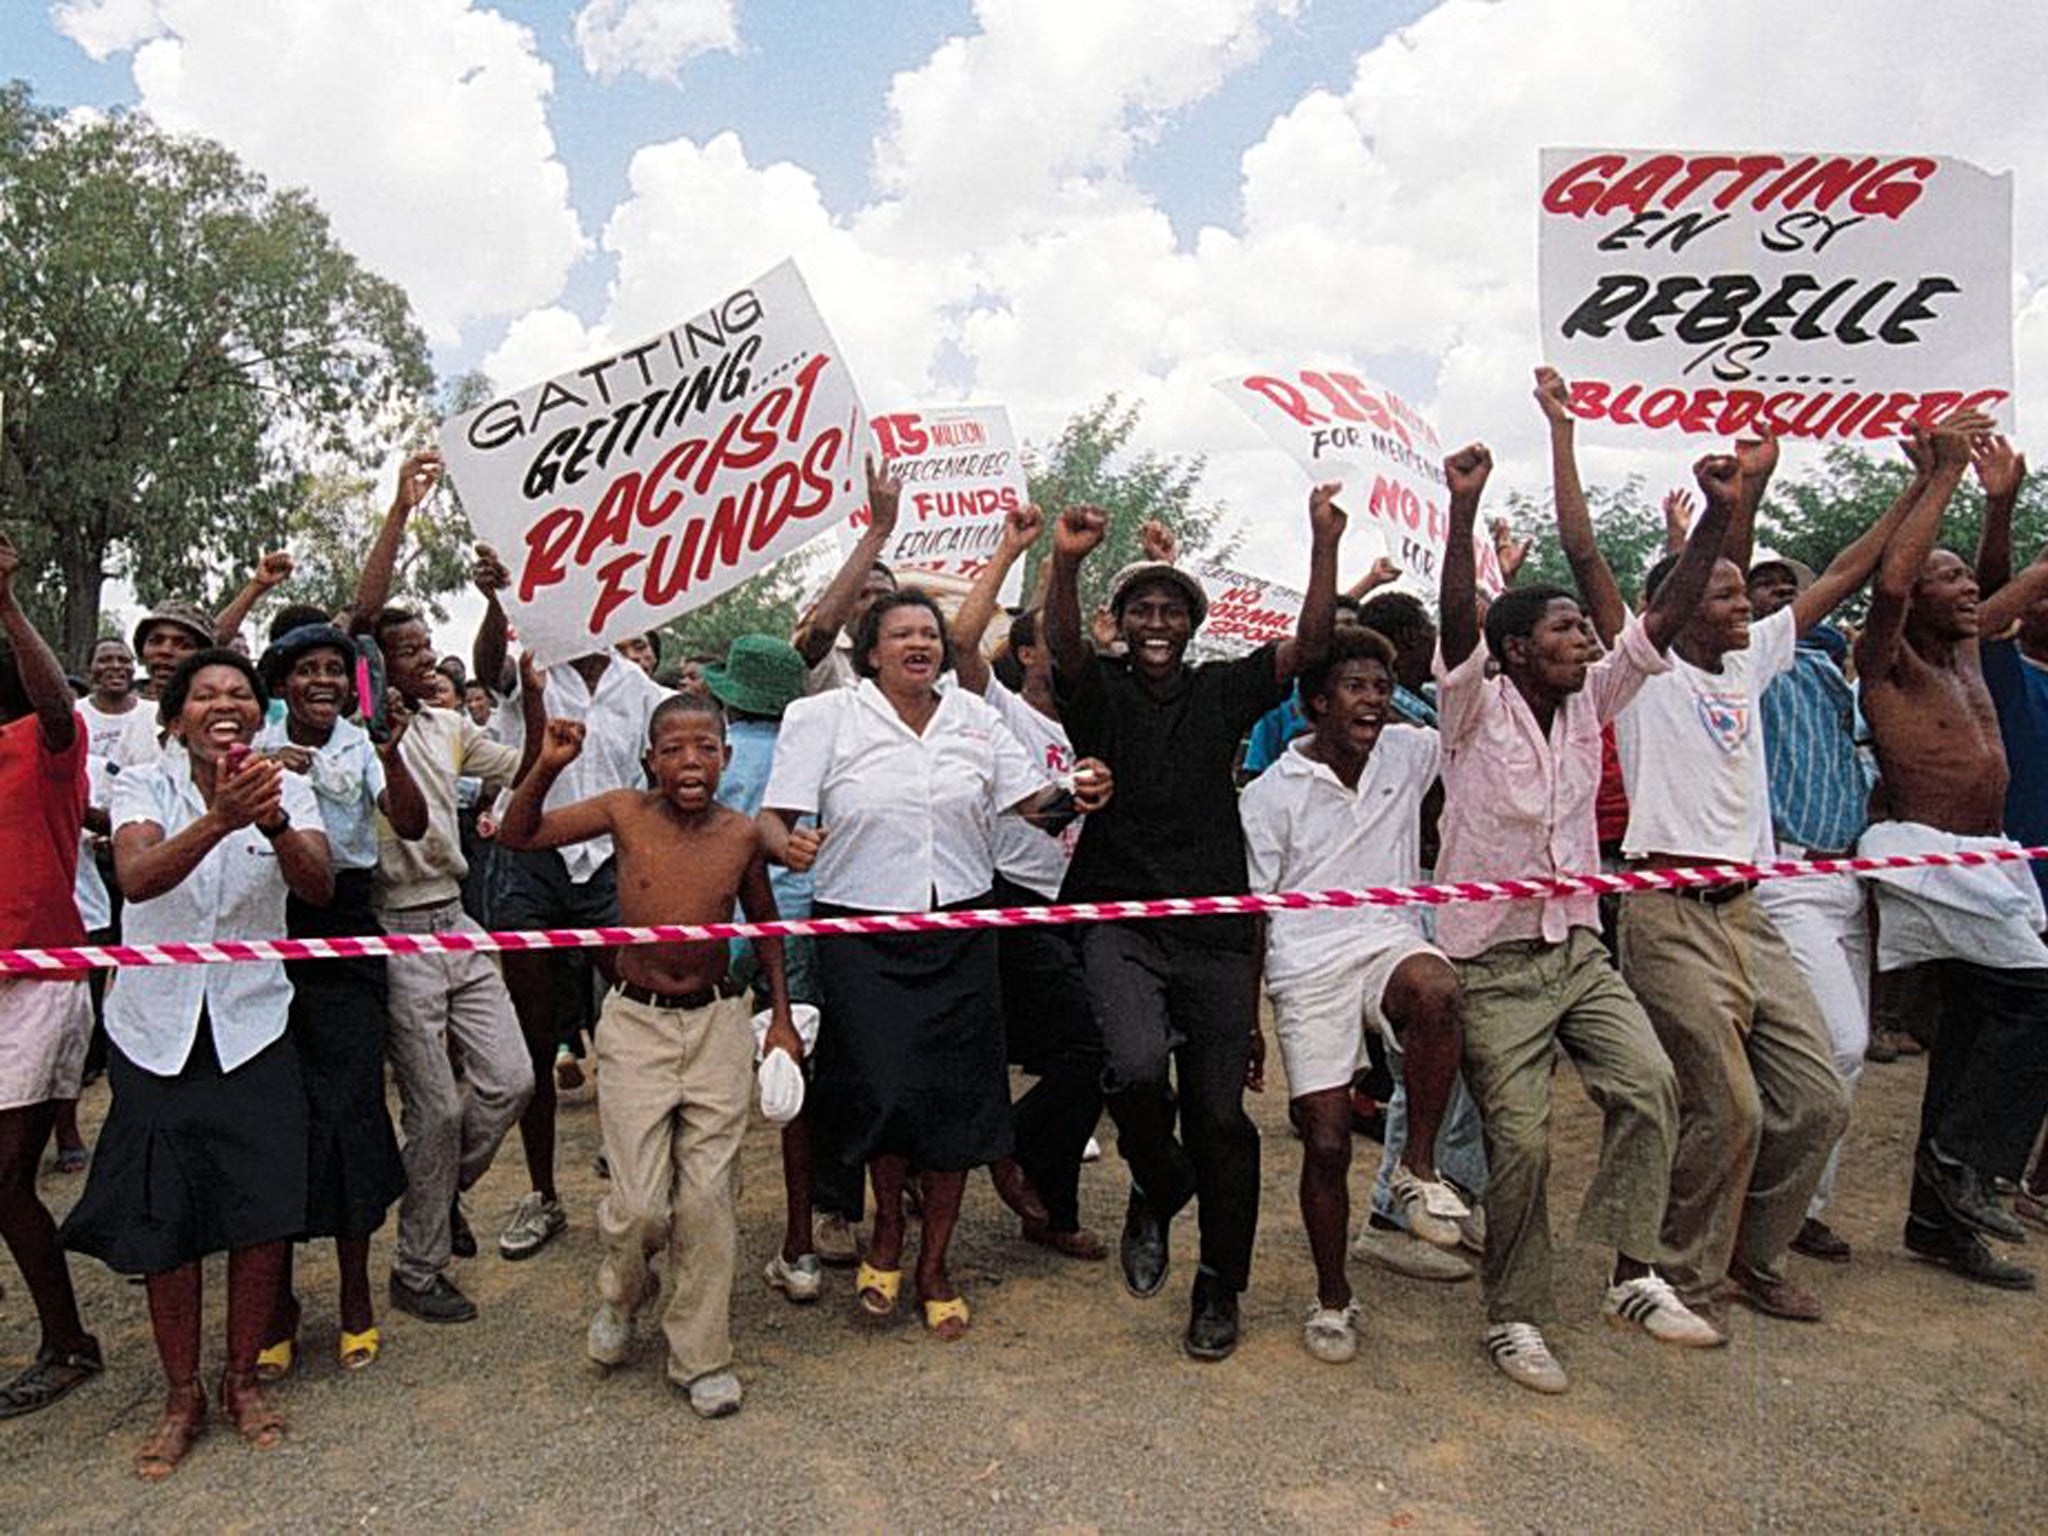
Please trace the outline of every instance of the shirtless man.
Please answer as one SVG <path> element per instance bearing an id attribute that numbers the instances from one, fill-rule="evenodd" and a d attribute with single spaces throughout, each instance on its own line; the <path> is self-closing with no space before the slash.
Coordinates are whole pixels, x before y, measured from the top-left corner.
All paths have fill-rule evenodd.
<path id="1" fill-rule="evenodd" d="M 733 1367 L 728 1314 L 735 1275 L 738 1159 L 746 1124 L 754 1054 L 747 989 L 729 976 L 725 942 L 629 946 L 616 952 L 617 987 L 606 999 L 595 1041 L 603 1087 L 598 1114 L 611 1181 L 597 1213 L 604 1254 L 598 1276 L 600 1303 L 588 1327 L 587 1352 L 601 1367 L 620 1365 L 630 1349 L 635 1313 L 651 1288 L 650 1254 L 668 1242 L 673 1256 L 663 1326 L 671 1351 L 669 1374 L 701 1417 L 736 1413 L 743 1394 Z M 611 837 L 619 866 L 620 921 L 630 926 L 726 921 L 736 901 L 750 920 L 775 920 L 776 909 L 752 820 L 714 798 L 728 755 L 722 711 L 714 700 L 680 693 L 661 702 L 650 721 L 646 764 L 654 789 L 616 789 L 543 813 L 548 790 L 583 750 L 584 725 L 577 721 L 550 719 L 535 769 L 515 790 L 498 835 L 512 849 L 556 849 L 597 837 Z M 754 941 L 770 999 L 771 1022 L 763 1049 L 803 1059 L 789 1010 L 781 939 Z"/>
<path id="2" fill-rule="evenodd" d="M 2041 947 L 2042 899 L 2026 862 L 1878 874 L 1880 971 L 1931 961 L 1938 965 L 1942 1024 L 1930 1059 L 1904 1244 L 1909 1250 L 1979 1282 L 2010 1289 L 2033 1289 L 2035 1273 L 1992 1253 L 1979 1234 L 2019 1241 L 2023 1231 L 1990 1192 L 1993 1178 L 2017 1179 L 2048 1102 L 2048 952 Z M 1929 484 L 1886 548 L 1866 625 L 1854 648 L 1864 709 L 1874 735 L 1882 778 L 1874 821 L 1858 847 L 1866 855 L 2011 847 L 2002 830 L 2008 768 L 1996 712 L 1980 666 L 1979 635 L 1998 635 L 2048 588 L 2048 563 L 2039 562 L 1986 597 L 1970 564 L 1935 543 L 1943 510 L 1971 461 L 1972 440 L 1991 429 L 1983 417 L 1957 416 L 1931 431 L 1917 430 L 1909 450 Z"/>

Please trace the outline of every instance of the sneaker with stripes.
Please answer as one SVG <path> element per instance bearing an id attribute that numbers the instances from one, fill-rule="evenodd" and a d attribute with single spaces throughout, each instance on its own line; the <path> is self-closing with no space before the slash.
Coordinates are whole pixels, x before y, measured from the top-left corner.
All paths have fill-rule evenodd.
<path id="1" fill-rule="evenodd" d="M 1651 1271 L 1607 1288 L 1600 1311 L 1610 1325 L 1617 1328 L 1637 1327 L 1656 1340 L 1682 1347 L 1709 1348 L 1727 1344 L 1726 1335 L 1688 1308 L 1665 1279 Z"/>
<path id="2" fill-rule="evenodd" d="M 1562 1366 L 1550 1352 L 1539 1329 L 1533 1324 L 1525 1322 L 1509 1322 L 1490 1325 L 1484 1336 L 1484 1346 L 1495 1367 L 1518 1384 L 1544 1394 L 1561 1394 L 1568 1389 L 1568 1379 Z"/>

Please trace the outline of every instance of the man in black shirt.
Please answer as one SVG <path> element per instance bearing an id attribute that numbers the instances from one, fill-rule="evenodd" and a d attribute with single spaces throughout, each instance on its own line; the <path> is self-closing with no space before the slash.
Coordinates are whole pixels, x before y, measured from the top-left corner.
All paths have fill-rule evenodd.
<path id="1" fill-rule="evenodd" d="M 1252 723 L 1284 698 L 1296 672 L 1324 655 L 1333 626 L 1338 543 L 1346 522 L 1330 484 L 1311 495 L 1312 569 L 1296 636 L 1237 660 L 1188 666 L 1183 653 L 1207 606 L 1200 584 L 1168 563 L 1145 562 L 1124 568 L 1114 579 L 1110 603 L 1127 656 L 1092 656 L 1084 643 L 1077 584 L 1079 564 L 1104 538 L 1107 516 L 1095 507 L 1069 507 L 1057 521 L 1044 624 L 1060 712 L 1077 755 L 1100 757 L 1116 776 L 1118 796 L 1086 821 L 1061 894 L 1068 901 L 1237 894 L 1247 891 L 1247 870 L 1232 773 L 1237 747 Z M 1243 1109 L 1243 1088 L 1262 1086 L 1263 1050 L 1257 1023 L 1257 927 L 1251 918 L 1212 917 L 1085 925 L 1082 956 L 1106 1045 L 1105 1096 L 1133 1182 L 1121 1247 L 1125 1282 L 1136 1296 L 1154 1296 L 1167 1279 L 1169 1223 L 1190 1200 L 1198 1198 L 1202 1248 L 1184 1347 L 1195 1358 L 1222 1359 L 1238 1341 L 1238 1295 L 1247 1283 L 1259 1199 L 1259 1136 Z"/>

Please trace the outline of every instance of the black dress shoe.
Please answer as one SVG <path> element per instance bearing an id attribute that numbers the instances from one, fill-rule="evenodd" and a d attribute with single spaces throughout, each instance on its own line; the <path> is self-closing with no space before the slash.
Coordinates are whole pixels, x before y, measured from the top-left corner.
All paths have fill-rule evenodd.
<path id="1" fill-rule="evenodd" d="M 1120 1245 L 1120 1256 L 1124 1282 L 1133 1295 L 1144 1299 L 1156 1295 L 1165 1283 L 1170 1261 L 1167 1225 L 1136 1186 L 1131 1189 Z"/>
<path id="2" fill-rule="evenodd" d="M 1956 1223 L 2007 1242 L 2024 1243 L 2027 1234 L 2016 1218 L 1999 1204 L 1975 1168 L 1940 1155 L 1931 1143 L 1922 1144 L 1915 1156 L 1915 1177 Z"/>
<path id="3" fill-rule="evenodd" d="M 1227 1358 L 1237 1346 L 1240 1330 L 1238 1295 L 1207 1272 L 1198 1272 L 1192 1292 L 1190 1317 L 1184 1340 L 1184 1350 L 1191 1358 L 1215 1362 Z"/>
<path id="4" fill-rule="evenodd" d="M 1965 1278 L 2008 1290 L 2034 1290 L 2037 1282 L 2033 1271 L 1995 1256 L 1974 1233 L 1942 1225 L 1916 1217 L 1908 1217 L 1904 1234 L 1905 1247 L 1915 1255 L 1946 1265 Z"/>
<path id="5" fill-rule="evenodd" d="M 394 1307 L 424 1321 L 435 1323 L 459 1323 L 474 1320 L 478 1316 L 476 1306 L 443 1275 L 437 1275 L 430 1286 L 421 1291 L 407 1284 L 394 1272 L 390 1277 L 389 1292 L 391 1303 Z"/>
<path id="6" fill-rule="evenodd" d="M 1822 1262 L 1841 1264 L 1850 1263 L 1852 1256 L 1851 1246 L 1823 1221 L 1810 1217 L 1805 1219 L 1790 1245 L 1792 1251 Z"/>

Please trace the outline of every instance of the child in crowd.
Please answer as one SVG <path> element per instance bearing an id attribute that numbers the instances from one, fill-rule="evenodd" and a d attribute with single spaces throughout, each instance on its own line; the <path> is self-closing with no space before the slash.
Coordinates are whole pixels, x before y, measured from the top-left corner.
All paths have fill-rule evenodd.
<path id="1" fill-rule="evenodd" d="M 604 1252 L 599 1273 L 600 1302 L 586 1336 L 589 1357 L 607 1368 L 625 1361 L 636 1312 L 655 1287 L 648 1257 L 669 1245 L 671 1282 L 662 1320 L 671 1351 L 669 1373 L 700 1417 L 726 1416 L 741 1407 L 741 1386 L 731 1367 L 729 1312 L 736 1265 L 738 1156 L 746 1122 L 753 1057 L 750 999 L 728 970 L 726 945 L 710 943 L 627 946 L 618 951 L 618 985 L 604 1004 L 596 1045 L 602 1082 L 600 1125 L 611 1181 L 597 1214 Z M 752 821 L 714 798 L 729 754 L 722 711 L 712 698 L 682 693 L 665 699 L 652 713 L 646 761 L 653 789 L 617 789 L 543 813 L 548 790 L 583 750 L 583 724 L 551 718 L 533 772 L 516 787 L 499 834 L 511 849 L 551 849 L 609 835 L 617 852 L 621 923 L 631 926 L 725 921 L 737 902 L 751 920 L 772 920 L 778 915 Z M 773 1015 L 763 1052 L 780 1049 L 799 1062 L 803 1051 L 790 1016 L 780 939 L 755 941 Z"/>

